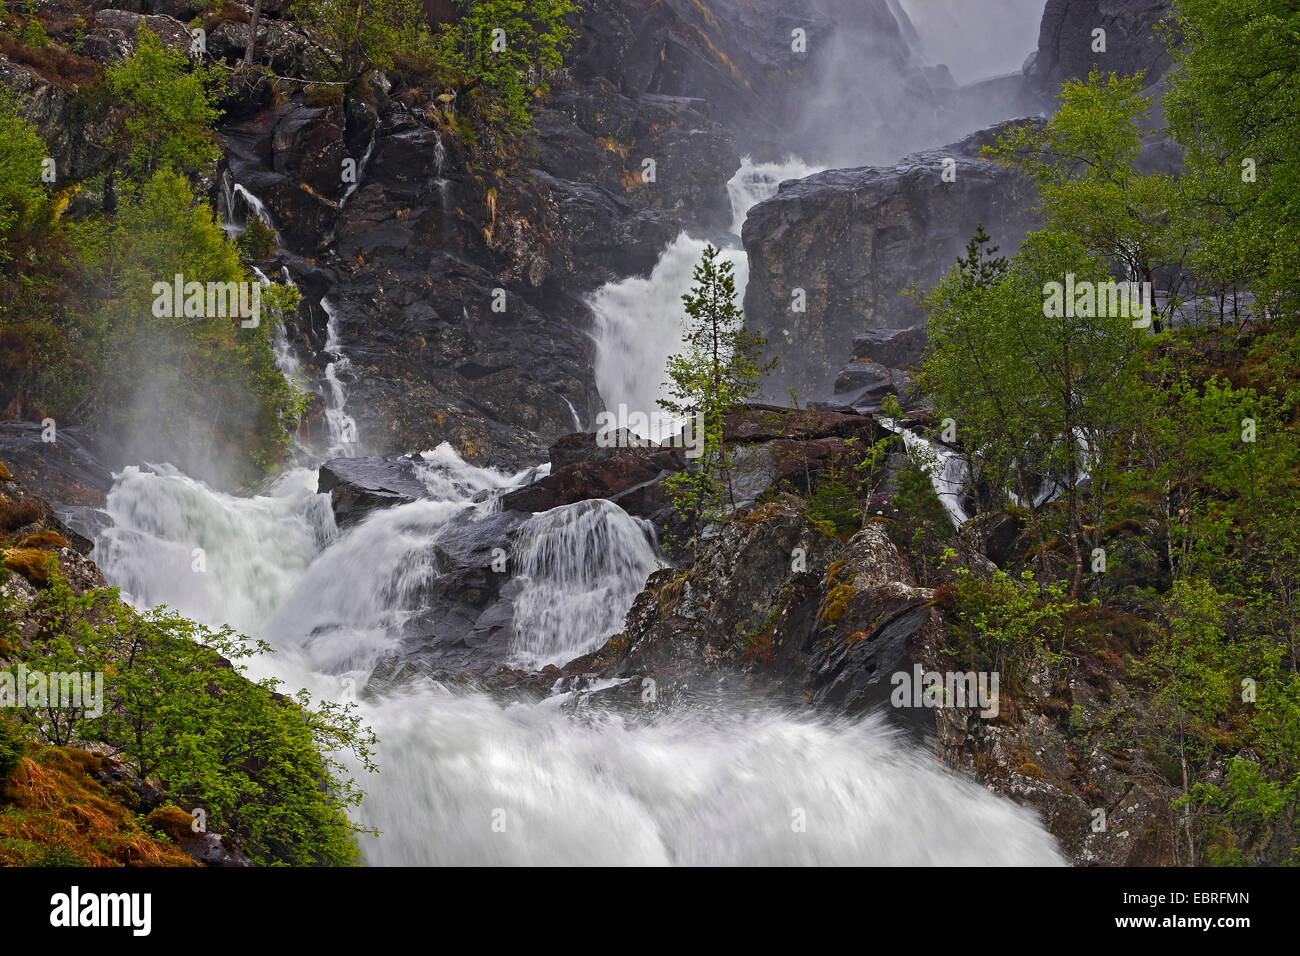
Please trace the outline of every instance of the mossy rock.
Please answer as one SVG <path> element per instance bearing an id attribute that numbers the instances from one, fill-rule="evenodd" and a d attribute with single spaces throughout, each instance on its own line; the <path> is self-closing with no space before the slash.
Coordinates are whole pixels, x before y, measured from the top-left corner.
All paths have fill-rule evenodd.
<path id="1" fill-rule="evenodd" d="M 193 832 L 194 819 L 191 814 L 175 806 L 163 806 L 155 809 L 145 818 L 146 825 L 165 834 L 174 841 L 178 842 Z"/>
<path id="2" fill-rule="evenodd" d="M 0 462 L 0 481 L 16 481 L 15 477 L 3 462 Z"/>
<path id="3" fill-rule="evenodd" d="M 819 622 L 824 627 L 835 625 L 846 609 L 849 602 L 857 592 L 850 584 L 838 584 L 826 596 L 819 612 Z"/>
<path id="4" fill-rule="evenodd" d="M 47 529 L 43 529 L 25 536 L 16 543 L 17 549 L 51 549 L 58 550 L 68 547 L 68 542 L 62 535 L 55 531 Z"/>
<path id="5" fill-rule="evenodd" d="M 13 548 L 0 552 L 0 566 L 22 575 L 34 584 L 43 585 L 48 584 L 51 573 L 57 569 L 57 560 L 50 552 L 36 548 Z"/>

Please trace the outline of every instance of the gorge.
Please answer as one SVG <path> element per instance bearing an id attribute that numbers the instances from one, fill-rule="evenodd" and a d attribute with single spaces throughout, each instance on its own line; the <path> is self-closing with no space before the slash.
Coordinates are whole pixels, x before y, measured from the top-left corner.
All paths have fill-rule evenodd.
<path id="1" fill-rule="evenodd" d="M 377 736 L 377 773 L 339 753 L 366 795 L 354 813 L 366 865 L 1165 865 L 1179 860 L 1174 777 L 1148 751 L 1111 740 L 1107 708 L 1148 706 L 1121 671 L 1140 638 L 1116 623 L 1094 654 L 1058 649 L 1069 676 L 1045 667 L 997 683 L 968 709 L 921 700 L 922 673 L 963 672 L 953 564 L 990 576 L 1031 556 L 1025 510 L 987 508 L 954 440 L 935 437 L 931 402 L 912 382 L 927 342 L 922 292 L 945 277 L 981 225 L 1009 257 L 1043 221 L 1031 176 L 982 152 L 1013 126 L 1045 127 L 1060 83 L 1099 65 L 1159 83 L 1170 57 L 1153 31 L 1170 2 L 1079 0 L 578 0 L 570 60 L 530 102 L 530 129 L 517 140 L 494 137 L 467 86 L 401 56 L 346 85 L 320 80 L 328 44 L 279 0 L 262 0 L 256 37 L 245 4 L 183 0 L 35 1 L 45 31 L 103 65 L 127 61 L 146 30 L 179 53 L 202 23 L 208 59 L 235 75 L 251 38 L 266 76 L 221 91 L 217 161 L 194 179 L 265 294 L 272 288 L 299 296 L 269 332 L 274 374 L 301 392 L 301 416 L 269 468 L 228 438 L 258 429 L 207 407 L 186 419 L 183 446 L 141 417 L 133 430 L 60 420 L 57 441 L 41 440 L 39 403 L 7 391 L 0 455 L 22 497 L 48 501 L 66 546 L 50 550 L 64 571 L 95 569 L 134 609 L 166 608 L 216 631 L 227 626 L 274 649 L 246 660 L 248 674 L 353 710 Z M 719 433 L 735 457 L 727 518 L 689 528 L 673 507 L 671 477 L 689 472 L 692 448 L 660 410 L 669 358 L 685 350 L 682 299 L 708 246 L 733 269 L 738 303 L 780 361 L 753 402 L 729 410 Z M 5 47 L 0 79 L 69 179 L 90 182 L 107 167 L 107 141 L 85 126 L 83 99 Z M 807 504 L 845 474 L 867 476 L 849 527 Z M 906 491 L 936 499 L 945 539 L 903 538 Z M 167 414 L 181 368 L 130 392 L 140 407 Z M 891 675 L 916 673 L 916 701 L 890 708 Z M 1170 167 L 1169 144 L 1152 133 L 1141 155 L 1158 170 Z M 1087 472 L 1032 506 L 1102 483 Z M 1086 56 L 1094 21 L 1110 30 L 1106 54 Z M 1136 537 L 1115 521 L 1103 543 L 1114 553 Z M 436 4 L 436 22 L 453 23 L 459 4 Z M 69 217 L 94 202 L 85 188 L 69 202 Z"/>

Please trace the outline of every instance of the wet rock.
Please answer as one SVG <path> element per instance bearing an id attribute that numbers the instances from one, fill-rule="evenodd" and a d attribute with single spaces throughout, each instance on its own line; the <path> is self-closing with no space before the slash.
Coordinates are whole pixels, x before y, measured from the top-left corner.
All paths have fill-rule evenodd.
<path id="1" fill-rule="evenodd" d="M 150 814 L 163 806 L 167 799 L 166 793 L 156 783 L 139 778 L 117 759 L 109 756 L 102 756 L 90 775 L 111 792 L 132 811 L 139 814 Z M 186 813 L 187 828 L 192 818 Z"/>
<path id="2" fill-rule="evenodd" d="M 1005 703 L 997 720 L 981 719 L 974 710 L 958 707 L 935 708 L 937 753 L 941 759 L 995 790 L 1035 809 L 1069 858 L 1082 865 L 1129 866 L 1168 866 L 1179 862 L 1174 844 L 1180 825 L 1171 803 L 1179 794 L 1150 763 L 1141 747 L 1126 747 L 1108 738 L 1106 716 L 1139 707 L 1125 686 L 1111 674 L 1091 667 L 1086 678 L 1052 682 L 1045 673 L 1037 673 L 1019 689 L 1024 698 L 1009 715 Z M 947 668 L 939 658 L 931 658 L 936 669 Z"/>
<path id="3" fill-rule="evenodd" d="M 504 508 L 528 512 L 538 512 L 588 499 L 600 498 L 612 501 L 634 516 L 651 517 L 661 511 L 668 502 L 661 480 L 684 467 L 685 459 L 681 449 L 653 448 L 602 448 L 610 454 L 565 465 L 538 481 L 504 496 L 502 500 Z"/>
<path id="4" fill-rule="evenodd" d="M 0 88 L 11 90 L 17 99 L 19 114 L 40 132 L 55 163 L 60 185 L 90 178 L 105 167 L 111 157 L 107 144 L 112 131 L 112 124 L 107 111 L 85 111 L 80 103 L 75 82 L 42 76 L 34 67 L 0 58 Z M 93 60 L 84 59 L 90 77 L 102 71 Z"/>
<path id="5" fill-rule="evenodd" d="M 908 329 L 882 329 L 872 330 L 855 337 L 853 343 L 853 356 L 859 361 L 876 363 L 892 369 L 909 369 L 919 363 L 927 343 L 927 337 L 923 328 Z"/>
<path id="6" fill-rule="evenodd" d="M 540 185 L 546 188 L 559 213 L 560 226 L 572 260 L 572 277 L 580 287 L 593 289 L 631 273 L 648 274 L 656 265 L 663 250 L 681 231 L 681 223 L 675 218 L 650 209 L 637 209 L 603 187 L 561 180 L 537 169 L 533 174 Z"/>
<path id="7" fill-rule="evenodd" d="M 52 553 L 57 556 L 61 572 L 73 582 L 74 587 L 101 586 L 102 579 L 92 562 L 82 560 L 92 551 L 93 542 L 69 526 L 61 515 L 69 509 L 55 509 L 43 496 L 33 493 L 23 479 L 34 471 L 21 459 L 0 450 L 0 462 L 15 462 L 8 479 L 0 479 L 0 536 L 7 541 L 6 566 L 16 570 L 31 570 L 44 583 L 45 573 L 36 569 L 44 566 L 46 556 Z M 70 509 L 75 517 L 78 509 Z"/>
<path id="8" fill-rule="evenodd" d="M 813 702 L 854 713 L 890 704 L 894 674 L 907 673 L 923 653 L 923 648 L 942 636 L 942 614 L 934 604 L 932 591 L 918 587 L 909 567 L 888 535 L 888 521 L 870 521 L 839 553 L 827 573 L 821 620 L 828 626 L 809 640 L 809 687 Z M 892 708 L 893 715 L 917 731 L 933 726 L 930 715 L 915 708 Z"/>
<path id="9" fill-rule="evenodd" d="M 90 431 L 74 426 L 56 428 L 54 441 L 44 441 L 48 430 L 38 422 L 0 422 L 0 458 L 35 495 L 62 506 L 101 507 L 113 482 L 112 470 L 121 465 L 120 456 L 114 447 Z"/>
<path id="10" fill-rule="evenodd" d="M 142 27 L 153 33 L 165 47 L 183 53 L 188 51 L 191 41 L 190 33 L 183 23 L 171 16 L 148 15 L 111 8 L 96 11 L 82 37 L 82 48 L 86 55 L 102 63 L 122 62 L 134 53 L 139 31 Z"/>
<path id="11" fill-rule="evenodd" d="M 869 416 L 828 410 L 800 409 L 755 403 L 743 406 L 726 417 L 723 428 L 725 441 L 730 445 L 783 439 L 797 441 L 834 437 L 847 439 L 857 437 L 867 440 L 874 440 L 883 434 L 878 424 Z"/>
<path id="12" fill-rule="evenodd" d="M 651 677 L 667 689 L 739 675 L 785 694 L 792 703 L 821 707 L 839 713 L 860 713 L 889 702 L 892 673 L 909 669 L 942 630 L 942 614 L 933 605 L 932 592 L 918 587 L 882 523 L 871 524 L 843 545 L 818 531 L 791 504 L 777 500 L 723 526 L 716 537 L 700 546 L 692 564 L 683 570 L 666 569 L 652 576 L 631 610 L 622 636 L 628 650 L 610 674 Z M 910 711 L 893 715 L 919 731 L 931 725 L 931 716 Z"/>
<path id="13" fill-rule="evenodd" d="M 778 4 L 745 0 L 711 0 L 706 4 L 688 0 L 613 0 L 583 7 L 573 73 L 584 84 L 601 77 L 633 99 L 646 94 L 701 98 L 710 116 L 732 128 L 739 151 L 779 157 L 793 150 L 809 155 L 828 155 L 842 150 L 853 137 L 841 124 L 825 122 L 831 109 L 841 116 L 866 117 L 889 128 L 881 135 L 895 141 L 910 130 L 924 142 L 925 133 L 916 130 L 919 117 L 934 116 L 939 100 L 923 72 L 908 64 L 917 41 L 903 10 L 886 0 L 790 0 Z M 854 83 L 854 72 L 863 63 L 872 63 L 873 83 Z M 808 52 L 796 52 L 790 40 L 795 29 L 805 31 Z M 834 102 L 826 102 L 826 90 L 834 90 Z"/>
<path id="14" fill-rule="evenodd" d="M 427 487 L 419 480 L 414 457 L 394 459 L 370 458 L 332 459 L 320 467 L 318 477 L 318 492 L 330 494 L 332 510 L 340 527 L 351 526 L 375 510 L 409 503 L 428 496 Z"/>
<path id="15" fill-rule="evenodd" d="M 875 362 L 853 361 L 840 371 L 834 382 L 832 402 L 864 412 L 878 412 L 886 396 L 904 394 L 911 388 L 911 377 L 907 372 Z"/>
<path id="16" fill-rule="evenodd" d="M 1145 83 L 1152 84 L 1172 65 L 1165 40 L 1155 34 L 1155 27 L 1172 12 L 1173 0 L 1048 0 L 1042 18 L 1038 48 L 1025 64 L 1024 73 L 1032 85 L 1041 92 L 1051 94 L 1065 79 L 1086 79 L 1092 70 L 1130 76 L 1146 70 Z M 1094 31 L 1105 30 L 1106 52 L 1094 52 Z"/>
<path id="17" fill-rule="evenodd" d="M 177 842 L 180 849 L 201 865 L 213 867 L 250 867 L 254 865 L 251 859 L 234 845 L 227 837 L 214 833 L 202 833 L 184 837 Z"/>
<path id="18" fill-rule="evenodd" d="M 751 210 L 742 233 L 751 268 L 744 304 L 748 323 L 765 333 L 782 362 L 768 381 L 768 393 L 776 395 L 793 386 L 803 401 L 830 398 L 836 373 L 857 338 L 869 332 L 919 329 L 925 319 L 914 300 L 899 295 L 916 283 L 924 288 L 948 272 L 982 221 L 1006 255 L 1015 250 L 1024 234 L 1038 223 L 1030 208 L 1036 198 L 1031 182 L 1019 171 L 979 158 L 980 147 L 997 136 L 995 128 L 946 147 L 910 155 L 894 166 L 829 171 L 782 185 L 778 195 Z M 806 295 L 806 312 L 793 312 L 789 305 L 800 288 Z M 941 179 L 946 159 L 956 162 L 956 182 Z"/>

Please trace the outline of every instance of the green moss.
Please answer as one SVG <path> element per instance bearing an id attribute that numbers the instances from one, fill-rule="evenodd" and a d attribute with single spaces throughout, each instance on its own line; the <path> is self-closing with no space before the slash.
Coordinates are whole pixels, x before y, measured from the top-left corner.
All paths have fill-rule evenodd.
<path id="1" fill-rule="evenodd" d="M 824 627 L 834 626 L 843 614 L 849 602 L 856 593 L 855 589 L 847 584 L 840 584 L 832 588 L 825 598 L 819 611 L 818 619 L 820 624 Z"/>

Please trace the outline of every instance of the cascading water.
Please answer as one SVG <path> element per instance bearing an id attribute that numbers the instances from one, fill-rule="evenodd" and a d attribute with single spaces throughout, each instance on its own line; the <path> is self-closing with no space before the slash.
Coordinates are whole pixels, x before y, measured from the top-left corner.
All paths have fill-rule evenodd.
<path id="1" fill-rule="evenodd" d="M 616 717 L 577 720 L 562 711 L 559 700 L 504 706 L 479 693 L 455 693 L 431 685 L 393 696 L 358 700 L 361 714 L 380 736 L 380 775 L 361 781 L 369 789 L 358 818 L 383 832 L 362 842 L 370 864 L 560 863 L 727 864 L 772 863 L 1050 864 L 1062 862 L 1052 841 L 1030 814 L 912 753 L 877 723 L 788 716 L 739 703 L 661 715 L 648 727 Z M 478 520 L 493 509 L 493 500 L 472 501 L 531 479 L 532 471 L 513 476 L 468 466 L 446 445 L 426 455 L 446 497 L 381 511 L 343 534 L 335 528 L 327 496 L 313 493 L 312 471 L 293 470 L 256 498 L 225 496 L 169 468 L 125 470 L 107 503 L 114 527 L 100 535 L 94 556 L 109 579 L 140 605 L 166 604 L 212 626 L 227 623 L 270 642 L 279 652 L 254 664 L 254 676 L 273 675 L 324 698 L 350 700 L 374 658 L 391 648 L 423 584 L 440 572 L 432 555 L 438 537 L 454 523 Z M 654 561 L 643 527 L 605 502 L 587 502 L 535 516 L 520 536 L 516 619 L 536 621 L 548 643 L 518 648 L 520 653 L 555 660 L 588 650 L 615 631 Z M 191 560 L 196 546 L 207 555 L 201 570 Z M 804 833 L 790 825 L 796 814 L 808 822 Z"/>
<path id="2" fill-rule="evenodd" d="M 221 192 L 218 197 L 218 217 L 222 228 L 232 240 L 237 238 L 247 230 L 249 212 L 264 222 L 275 234 L 276 245 L 280 245 L 280 237 L 268 210 L 263 202 L 240 183 L 235 182 L 228 168 L 222 174 L 220 181 Z"/>
<path id="3" fill-rule="evenodd" d="M 636 276 L 601 287 L 589 301 L 595 316 L 595 382 L 607 409 L 616 410 L 624 403 L 629 410 L 650 414 L 658 411 L 667 360 L 672 354 L 682 351 L 682 294 L 691 290 L 693 271 L 708 242 L 683 233 L 666 248 L 649 277 Z M 723 258 L 735 266 L 736 287 L 742 296 L 748 273 L 748 261 L 742 249 L 723 249 Z M 667 436 L 652 433 L 646 436 L 658 441 Z"/>
<path id="4" fill-rule="evenodd" d="M 782 182 L 806 178 L 820 171 L 823 167 L 810 165 L 793 156 L 780 163 L 754 163 L 750 157 L 744 157 L 740 168 L 727 185 L 733 216 L 731 231 L 736 237 L 740 236 L 749 211 L 757 204 L 775 196 Z"/>
<path id="5" fill-rule="evenodd" d="M 595 317 L 595 382 L 607 409 L 616 411 L 620 405 L 648 415 L 658 411 L 668 357 L 682 350 L 682 295 L 692 288 L 694 271 L 708 242 L 683 232 L 665 248 L 649 277 L 634 276 L 603 286 L 588 300 Z M 755 163 L 747 157 L 728 184 L 733 216 L 731 239 L 721 244 L 722 258 L 733 265 L 738 302 L 743 300 L 748 277 L 748 259 L 737 241 L 750 208 L 775 195 L 781 182 L 813 174 L 817 169 L 792 156 L 783 163 Z M 647 437 L 660 441 L 667 436 L 652 431 Z"/>
<path id="6" fill-rule="evenodd" d="M 630 516 L 615 504 L 601 500 L 589 500 L 551 510 L 531 519 L 518 538 L 517 579 L 522 588 L 515 600 L 516 643 L 512 651 L 517 666 L 538 669 L 548 664 L 561 665 L 597 648 L 621 629 L 626 612 L 647 578 L 658 566 L 653 525 Z"/>
<path id="7" fill-rule="evenodd" d="M 346 412 L 347 390 L 339 376 L 341 372 L 345 374 L 351 369 L 351 362 L 343 352 L 339 331 L 338 310 L 324 297 L 320 303 L 327 316 L 325 352 L 333 358 L 326 366 L 324 374 L 326 389 L 325 399 L 326 405 L 325 413 L 329 435 L 328 458 L 353 457 L 359 453 L 359 443 L 356 420 Z"/>
<path id="8" fill-rule="evenodd" d="M 316 471 L 296 468 L 277 479 L 265 494 L 247 498 L 222 494 L 166 465 L 150 468 L 128 467 L 118 476 L 105 504 L 112 526 L 97 538 L 93 558 L 112 583 L 137 603 L 147 607 L 163 603 L 197 621 L 226 625 L 256 635 L 327 541 L 337 533 L 328 497 L 316 494 Z"/>
<path id="9" fill-rule="evenodd" d="M 759 710 L 674 714 L 645 727 L 612 718 L 592 723 L 573 719 L 554 706 L 499 706 L 480 695 L 456 696 L 442 691 L 423 698 L 393 698 L 368 711 L 385 743 L 384 792 L 366 798 L 367 820 L 386 834 L 363 844 L 369 863 L 380 865 L 951 865 L 955 866 L 1060 865 L 1062 859 L 1030 813 L 940 769 L 933 762 L 909 752 L 876 721 L 833 725 Z"/>
<path id="10" fill-rule="evenodd" d="M 372 134 L 367 146 L 363 153 L 362 157 L 355 170 L 353 181 L 349 183 L 344 193 L 340 198 L 338 205 L 339 212 L 341 213 L 348 200 L 360 186 L 377 141 L 377 130 Z"/>
<path id="11" fill-rule="evenodd" d="M 229 625 L 271 643 L 279 653 L 252 662 L 254 676 L 275 676 L 322 698 L 353 701 L 380 738 L 380 776 L 360 780 L 368 792 L 357 819 L 383 832 L 362 842 L 370 864 L 1056 864 L 1064 861 L 1034 815 L 946 771 L 890 734 L 878 720 L 834 720 L 729 701 L 656 714 L 648 723 L 615 715 L 566 713 L 564 693 L 535 704 L 503 705 L 484 693 L 420 684 L 379 696 L 355 696 L 377 659 L 398 650 L 426 590 L 442 573 L 437 542 L 493 516 L 501 493 L 546 474 L 546 466 L 511 475 L 468 465 L 445 444 L 422 455 L 415 470 L 431 499 L 378 512 L 341 532 L 310 468 L 288 471 L 257 497 L 223 495 L 167 466 L 124 469 L 107 500 L 112 526 L 97 537 L 94 556 L 108 579 L 139 605 L 165 604 L 211 626 Z M 513 606 L 515 637 L 506 663 L 533 667 L 564 662 L 597 647 L 617 630 L 659 556 L 648 527 L 606 501 L 586 501 L 534 516 L 519 527 L 503 595 Z M 706 242 L 683 233 L 667 247 L 652 274 L 607 285 L 596 293 L 596 381 L 607 407 L 655 412 L 668 355 L 680 350 L 681 301 Z M 720 240 L 742 297 L 749 269 L 736 240 L 751 206 L 775 193 L 779 182 L 815 171 L 795 158 L 781 164 L 744 164 L 730 184 L 734 237 Z M 325 386 L 331 457 L 357 454 L 356 422 L 346 411 L 348 361 L 341 348 L 337 309 L 323 301 L 327 317 Z M 220 201 L 224 227 L 233 237 L 245 229 L 244 208 L 271 222 L 260 202 L 225 174 Z M 434 183 L 446 211 L 451 185 L 443 174 L 446 150 L 436 143 Z M 282 371 L 293 376 L 299 366 L 286 339 L 275 351 Z"/>

